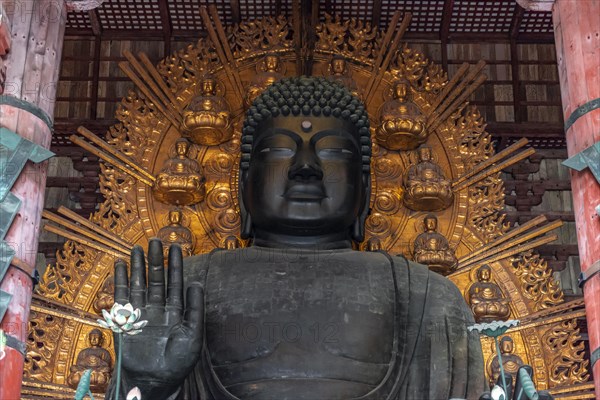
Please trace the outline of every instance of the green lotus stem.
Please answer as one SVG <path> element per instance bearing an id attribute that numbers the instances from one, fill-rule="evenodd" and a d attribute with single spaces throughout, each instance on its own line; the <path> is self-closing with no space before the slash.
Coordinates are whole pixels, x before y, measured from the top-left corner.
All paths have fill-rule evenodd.
<path id="1" fill-rule="evenodd" d="M 494 338 L 500 369 L 500 371 L 502 379 L 503 388 L 506 396 L 508 397 L 508 393 L 507 388 L 504 372 L 503 363 L 499 344 L 498 337 L 499 336 L 494 336 Z"/>
<path id="2" fill-rule="evenodd" d="M 116 388 L 115 400 L 119 400 L 119 396 L 121 387 L 120 380 L 121 382 L 121 372 L 122 350 L 122 337 L 123 333 L 119 332 L 117 335 L 118 339 L 118 345 L 117 366 Z"/>
<path id="3" fill-rule="evenodd" d="M 536 390 L 533 382 L 531 378 L 528 373 L 523 369 L 519 369 L 519 376 L 522 386 L 522 391 L 524 391 L 528 399 L 535 400 L 539 399 L 539 395 Z M 520 393 L 518 397 L 520 399 Z"/>

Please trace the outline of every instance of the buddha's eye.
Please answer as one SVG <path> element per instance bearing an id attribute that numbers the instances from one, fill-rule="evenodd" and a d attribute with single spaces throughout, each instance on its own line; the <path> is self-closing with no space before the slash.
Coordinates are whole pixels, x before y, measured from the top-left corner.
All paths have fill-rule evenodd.
<path id="1" fill-rule="evenodd" d="M 349 150 L 344 148 L 326 148 L 320 150 L 323 151 L 333 153 L 337 153 L 352 154 L 352 151 Z"/>
<path id="2" fill-rule="evenodd" d="M 261 148 L 260 153 L 273 153 L 277 155 L 291 155 L 293 154 L 293 150 L 289 148 L 285 147 L 266 147 L 262 149 Z"/>
<path id="3" fill-rule="evenodd" d="M 318 150 L 318 154 L 321 156 L 334 155 L 339 155 L 350 156 L 354 154 L 351 150 L 344 148 L 339 148 L 335 147 L 337 148 L 322 148 Z"/>

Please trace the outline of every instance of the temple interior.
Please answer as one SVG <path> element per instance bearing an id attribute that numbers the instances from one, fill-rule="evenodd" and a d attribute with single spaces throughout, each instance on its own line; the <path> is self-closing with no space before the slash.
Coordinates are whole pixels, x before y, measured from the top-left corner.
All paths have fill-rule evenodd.
<path id="1" fill-rule="evenodd" d="M 116 362 L 112 336 L 94 322 L 113 304 L 112 260 L 129 254 L 133 243 L 146 247 L 150 236 L 181 245 L 185 255 L 208 253 L 214 247 L 233 248 L 246 245 L 239 235 L 236 171 L 238 163 L 240 119 L 255 95 L 280 77 L 306 74 L 333 76 L 368 101 L 373 137 L 378 143 L 371 166 L 377 177 L 371 205 L 382 220 L 368 219 L 366 241 L 355 246 L 362 251 L 384 250 L 404 255 L 455 281 L 478 323 L 520 318 L 522 328 L 510 331 L 500 345 L 507 369 L 525 364 L 534 366 L 534 383 L 558 399 L 593 399 L 600 391 L 596 381 L 600 325 L 593 294 L 584 295 L 594 282 L 592 273 L 600 257 L 599 203 L 598 149 L 600 62 L 598 0 L 397 0 L 275 0 L 271 1 L 113 0 L 4 0 L 0 23 L 1 126 L 53 152 L 26 175 L 34 182 L 23 191 L 41 193 L 24 200 L 14 224 L 41 221 L 28 231 L 0 224 L 1 239 L 13 248 L 21 236 L 35 234 L 35 239 L 1 255 L 2 290 L 11 295 L 4 304 L 2 330 L 13 339 L 0 363 L 0 399 L 72 399 L 85 370 L 91 367 L 94 398 L 102 400 Z M 400 67 L 385 58 L 384 35 L 392 22 L 399 24 L 390 33 L 402 31 L 404 19 L 395 19 L 396 11 L 412 15 L 399 44 L 391 40 L 404 61 Z M 493 384 L 499 376 L 498 356 L 490 338 L 482 338 L 486 380 Z M 588 168 L 570 169 L 564 162 L 596 144 Z M 197 44 L 217 36 L 233 45 L 212 53 Z M 29 290 L 9 281 L 16 269 L 33 277 Z M 197 80 L 205 62 L 217 63 L 212 82 Z M 587 75 L 575 77 L 564 58 L 584 64 Z M 32 56 L 37 47 L 53 46 L 59 57 L 54 60 L 38 49 L 39 60 Z M 14 149 L 3 140 L 0 161 L 6 162 Z M 40 28 L 22 20 L 46 13 Z M 585 103 L 593 104 L 574 123 L 573 112 Z M 587 79 L 588 97 L 564 93 L 579 90 Z M 22 135 L 21 130 L 49 130 L 47 134 Z M 8 204 L 0 213 L 6 219 L 11 211 Z M 184 118 L 180 130 L 169 127 Z M 469 186 L 488 185 L 476 193 Z M 205 16 L 199 7 L 213 5 Z M 483 166 L 495 154 L 504 155 Z M 336 56 L 344 60 L 337 71 Z M 20 75 L 12 71 L 22 63 Z"/>

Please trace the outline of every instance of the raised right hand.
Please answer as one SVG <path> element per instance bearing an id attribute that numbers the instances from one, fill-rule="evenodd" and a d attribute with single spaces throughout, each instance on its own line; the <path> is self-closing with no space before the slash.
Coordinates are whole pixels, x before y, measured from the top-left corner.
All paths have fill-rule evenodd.
<path id="1" fill-rule="evenodd" d="M 146 286 L 146 269 L 143 249 L 136 245 L 131 251 L 131 283 L 128 284 L 127 267 L 124 261 L 115 262 L 115 301 L 121 304 L 130 303 L 141 310 L 141 320 L 148 320 L 148 324 L 135 337 L 123 333 L 122 352 L 122 369 L 128 383 L 139 387 L 144 398 L 165 398 L 180 386 L 199 360 L 203 341 L 203 324 L 204 316 L 202 287 L 198 284 L 192 284 L 187 289 L 185 311 L 183 307 L 183 260 L 181 248 L 177 245 L 172 245 L 169 250 L 168 263 L 168 283 L 165 297 L 165 279 L 162 242 L 157 239 L 150 239 L 148 251 L 148 265 L 149 282 Z M 116 347 L 119 341 L 115 340 Z"/>

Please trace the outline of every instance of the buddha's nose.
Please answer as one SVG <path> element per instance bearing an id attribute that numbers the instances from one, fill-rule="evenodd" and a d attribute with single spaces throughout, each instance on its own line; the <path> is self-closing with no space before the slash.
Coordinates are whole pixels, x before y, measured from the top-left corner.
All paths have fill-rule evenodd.
<path id="1" fill-rule="evenodd" d="M 323 180 L 323 172 L 319 162 L 314 154 L 309 151 L 302 151 L 296 154 L 295 161 L 288 171 L 288 178 L 291 180 Z"/>

